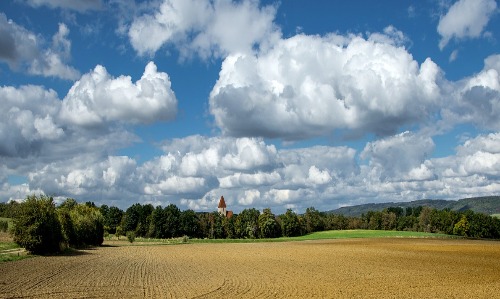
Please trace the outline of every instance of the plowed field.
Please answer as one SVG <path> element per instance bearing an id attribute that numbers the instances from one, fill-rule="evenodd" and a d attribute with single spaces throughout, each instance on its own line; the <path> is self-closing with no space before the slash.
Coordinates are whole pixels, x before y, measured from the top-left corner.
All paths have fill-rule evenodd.
<path id="1" fill-rule="evenodd" d="M 219 244 L 192 244 L 169 246 L 135 246 L 105 247 L 83 251 L 77 255 L 41 257 L 0 264 L 0 298 L 314 298 L 500 298 L 500 242 L 435 239 L 385 239 L 360 239 L 271 243 Z"/>

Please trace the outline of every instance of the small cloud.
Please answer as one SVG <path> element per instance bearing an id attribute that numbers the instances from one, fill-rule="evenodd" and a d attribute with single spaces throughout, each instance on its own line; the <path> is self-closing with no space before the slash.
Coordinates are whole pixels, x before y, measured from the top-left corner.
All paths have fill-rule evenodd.
<path id="1" fill-rule="evenodd" d="M 408 16 L 409 18 L 413 18 L 416 17 L 416 10 L 414 6 L 412 5 L 410 5 L 407 10 Z"/>
<path id="2" fill-rule="evenodd" d="M 452 62 L 456 60 L 458 56 L 458 52 L 459 52 L 458 50 L 454 50 L 450 55 L 449 60 L 449 62 Z"/>

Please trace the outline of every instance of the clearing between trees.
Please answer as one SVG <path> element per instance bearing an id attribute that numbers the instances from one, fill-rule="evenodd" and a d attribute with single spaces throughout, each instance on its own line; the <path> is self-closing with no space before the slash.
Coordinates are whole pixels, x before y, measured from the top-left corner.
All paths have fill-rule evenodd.
<path id="1" fill-rule="evenodd" d="M 61 256 L 45 256 L 0 264 L 0 298 L 224 298 L 410 298 L 492 298 L 500 295 L 500 243 L 492 241 L 449 239 L 393 238 L 368 238 L 362 239 L 317 240 L 294 242 L 251 243 L 226 243 L 140 246 L 105 246 Z"/>

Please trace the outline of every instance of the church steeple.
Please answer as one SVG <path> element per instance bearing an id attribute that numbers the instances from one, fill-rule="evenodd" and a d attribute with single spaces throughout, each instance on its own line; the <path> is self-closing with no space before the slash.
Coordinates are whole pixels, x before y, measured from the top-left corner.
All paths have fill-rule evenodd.
<path id="1" fill-rule="evenodd" d="M 218 210 L 219 214 L 223 215 L 221 216 L 226 216 L 227 213 L 226 208 L 226 204 L 223 196 L 221 196 L 218 206 Z"/>

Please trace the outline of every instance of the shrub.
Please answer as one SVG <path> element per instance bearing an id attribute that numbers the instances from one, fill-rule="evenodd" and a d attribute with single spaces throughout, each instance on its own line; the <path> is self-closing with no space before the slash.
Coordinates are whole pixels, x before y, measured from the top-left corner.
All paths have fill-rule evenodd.
<path id="1" fill-rule="evenodd" d="M 8 230 L 8 221 L 0 220 L 0 231 L 5 232 L 9 231 Z"/>
<path id="2" fill-rule="evenodd" d="M 12 232 L 14 241 L 19 245 L 32 253 L 39 254 L 57 253 L 60 249 L 60 245 L 64 240 L 59 219 L 56 210 L 55 205 L 52 198 L 44 195 L 37 196 L 33 195 L 28 197 L 24 202 L 20 204 L 18 211 L 13 220 L 13 228 Z"/>
<path id="3" fill-rule="evenodd" d="M 129 242 L 132 243 L 135 241 L 135 232 L 133 231 L 128 231 L 126 234 L 126 236 Z"/>
<path id="4" fill-rule="evenodd" d="M 85 204 L 78 204 L 74 199 L 67 199 L 58 209 L 59 218 L 62 225 L 62 230 L 64 235 L 70 246 L 80 247 L 89 245 L 94 246 L 98 246 L 102 244 L 104 239 L 104 218 L 98 208 Z"/>

